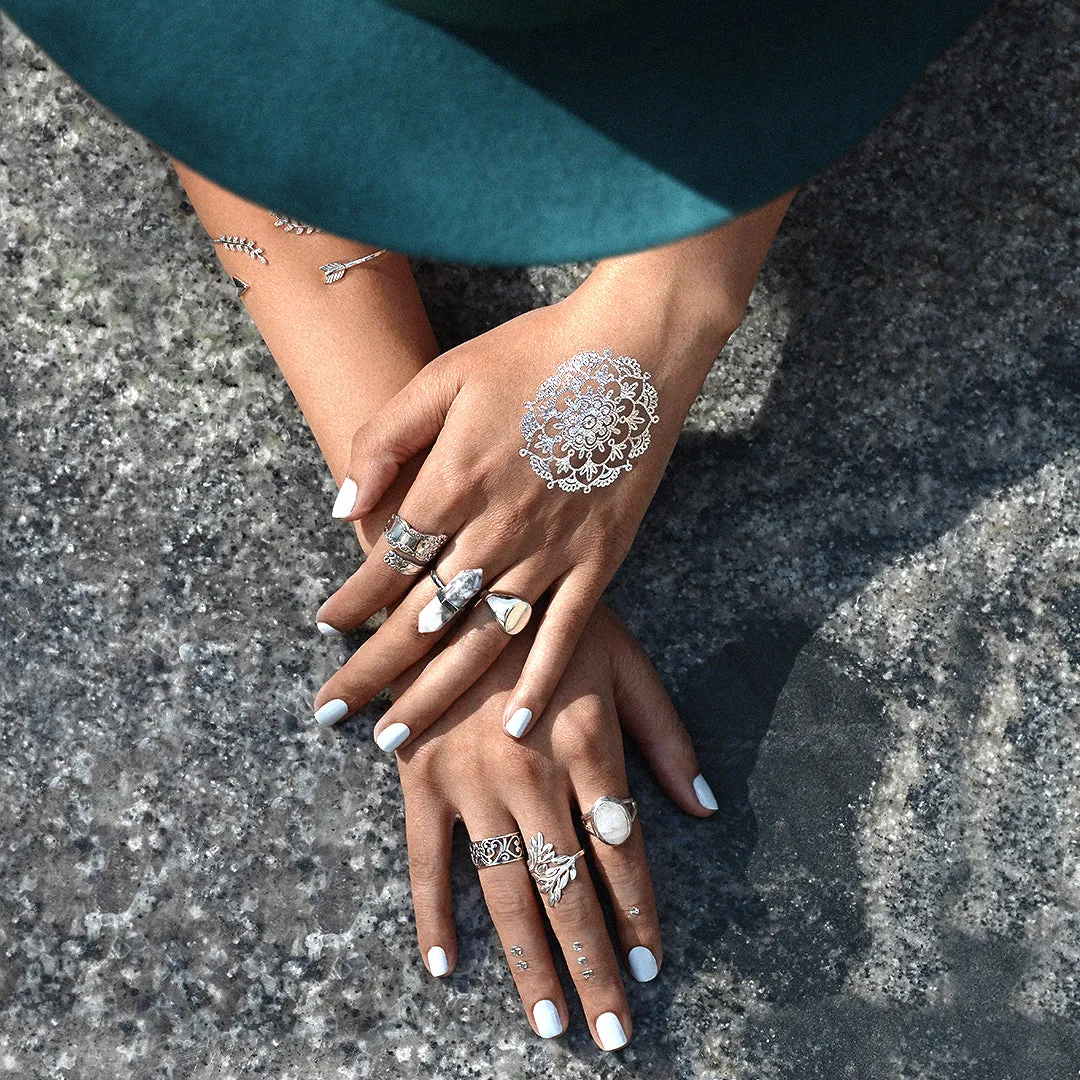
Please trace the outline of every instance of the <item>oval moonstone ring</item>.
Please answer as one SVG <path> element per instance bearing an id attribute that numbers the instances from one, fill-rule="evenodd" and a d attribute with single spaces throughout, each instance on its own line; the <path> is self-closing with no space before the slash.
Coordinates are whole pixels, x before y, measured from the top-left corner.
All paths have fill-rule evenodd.
<path id="1" fill-rule="evenodd" d="M 582 817 L 582 822 L 587 832 L 606 844 L 613 846 L 620 844 L 628 838 L 637 813 L 636 799 L 630 798 L 620 798 L 612 796 L 601 796 L 594 803 L 589 813 Z"/>

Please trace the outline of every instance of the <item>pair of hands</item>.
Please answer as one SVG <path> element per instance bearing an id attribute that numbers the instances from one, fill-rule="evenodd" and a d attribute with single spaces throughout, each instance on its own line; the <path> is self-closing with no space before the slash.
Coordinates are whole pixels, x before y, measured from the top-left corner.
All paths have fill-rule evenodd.
<path id="1" fill-rule="evenodd" d="M 690 403 L 718 349 L 694 327 L 662 312 L 647 319 L 631 293 L 581 288 L 562 301 L 520 316 L 439 356 L 354 437 L 342 520 L 385 522 L 387 499 L 414 529 L 451 536 L 433 564 L 444 582 L 466 567 L 482 569 L 485 588 L 526 598 L 540 610 L 524 633 L 509 637 L 480 603 L 433 634 L 418 631 L 417 617 L 436 591 L 427 574 L 406 578 L 385 565 L 386 539 L 378 539 L 365 562 L 316 614 L 320 625 L 341 632 L 355 629 L 385 606 L 392 610 L 383 624 L 315 696 L 316 718 L 342 719 L 390 685 L 395 702 L 374 728 L 380 746 L 398 751 L 419 942 L 430 971 L 437 976 L 452 969 L 456 955 L 449 891 L 450 837 L 455 819 L 463 819 L 472 840 L 519 831 L 526 840 L 540 832 L 560 854 L 579 850 L 575 821 L 601 795 L 628 795 L 619 724 L 638 742 L 665 790 L 688 813 L 704 816 L 716 808 L 687 736 L 648 659 L 623 625 L 597 601 L 629 548 L 666 465 Z M 657 422 L 646 416 L 650 445 L 611 484 L 588 492 L 548 488 L 522 455 L 521 411 L 561 363 L 585 349 L 637 357 L 658 391 Z M 615 955 L 588 869 L 578 860 L 578 876 L 555 907 L 544 904 L 599 1046 L 614 1050 L 630 1036 L 630 1017 Z M 568 1014 L 527 868 L 518 862 L 479 871 L 487 902 L 531 1024 L 538 1035 L 552 1036 L 566 1029 Z M 589 839 L 597 870 L 611 898 L 621 953 L 637 979 L 653 978 L 661 961 L 660 934 L 640 826 L 617 848 Z M 577 432 L 610 431 L 620 404 L 617 392 L 576 416 Z M 400 472 L 427 454 L 404 495 Z"/>

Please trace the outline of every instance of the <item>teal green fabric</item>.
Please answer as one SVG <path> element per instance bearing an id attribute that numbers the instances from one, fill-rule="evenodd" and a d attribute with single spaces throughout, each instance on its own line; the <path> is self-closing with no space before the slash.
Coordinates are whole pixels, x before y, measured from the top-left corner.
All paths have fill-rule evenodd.
<path id="1" fill-rule="evenodd" d="M 624 0 L 387 0 L 396 6 L 413 12 L 426 18 L 456 26 L 518 27 L 528 25 L 546 25 L 579 21 L 611 10 Z"/>
<path id="2" fill-rule="evenodd" d="M 962 33 L 986 5 L 985 0 L 823 0 L 815 5 L 794 0 L 624 0 L 614 11 L 570 24 L 507 28 L 449 27 L 379 0 L 128 0 L 2 0 L 8 15 L 90 95 L 169 154 L 244 197 L 344 236 L 418 256 L 475 264 L 512 265 L 587 260 L 651 247 L 709 229 L 801 183 L 853 146 L 899 100 L 926 65 Z"/>

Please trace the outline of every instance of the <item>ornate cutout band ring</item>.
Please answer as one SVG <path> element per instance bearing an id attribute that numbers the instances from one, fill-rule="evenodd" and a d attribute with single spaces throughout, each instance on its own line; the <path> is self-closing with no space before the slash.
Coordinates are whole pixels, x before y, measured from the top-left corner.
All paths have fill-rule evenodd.
<path id="1" fill-rule="evenodd" d="M 611 796 L 601 796 L 594 803 L 590 811 L 581 820 L 587 832 L 609 846 L 617 846 L 629 838 L 633 822 L 637 815 L 637 802 L 632 797 L 622 798 Z"/>
<path id="2" fill-rule="evenodd" d="M 478 869 L 505 864 L 524 859 L 524 851 L 521 834 L 515 832 L 470 842 L 469 847 L 471 862 Z M 516 955 L 520 955 L 521 950 L 517 949 Z"/>
<path id="3" fill-rule="evenodd" d="M 412 562 L 402 556 L 395 551 L 391 550 L 386 552 L 383 557 L 383 561 L 388 567 L 405 576 L 413 576 L 422 572 L 425 568 L 418 564 Z"/>
<path id="4" fill-rule="evenodd" d="M 394 514 L 388 520 L 384 530 L 384 537 L 391 550 L 417 564 L 426 565 L 436 556 L 449 539 L 447 534 L 425 534 L 413 528 L 400 515 Z"/>

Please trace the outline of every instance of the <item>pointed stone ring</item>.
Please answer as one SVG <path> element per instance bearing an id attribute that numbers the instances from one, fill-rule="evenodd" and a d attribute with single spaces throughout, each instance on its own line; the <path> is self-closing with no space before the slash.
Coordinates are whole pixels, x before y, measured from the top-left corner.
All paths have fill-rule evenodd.
<path id="1" fill-rule="evenodd" d="M 421 611 L 418 617 L 418 630 L 422 633 L 429 633 L 439 630 L 466 606 L 479 592 L 482 585 L 483 573 L 481 569 L 464 569 L 455 574 L 448 583 L 443 583 L 433 567 L 430 571 L 430 576 L 436 587 L 436 593 Z"/>
<path id="2" fill-rule="evenodd" d="M 611 796 L 601 796 L 594 803 L 589 813 L 583 816 L 581 820 L 587 832 L 609 846 L 617 846 L 629 838 L 633 822 L 637 815 L 637 804 L 635 798 L 622 798 Z"/>
<path id="3" fill-rule="evenodd" d="M 498 624 L 507 635 L 515 635 L 523 630 L 531 617 L 532 607 L 530 603 L 522 598 L 509 594 L 489 591 L 483 598 L 485 602 Z"/>

